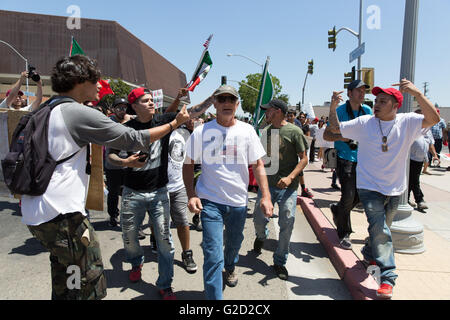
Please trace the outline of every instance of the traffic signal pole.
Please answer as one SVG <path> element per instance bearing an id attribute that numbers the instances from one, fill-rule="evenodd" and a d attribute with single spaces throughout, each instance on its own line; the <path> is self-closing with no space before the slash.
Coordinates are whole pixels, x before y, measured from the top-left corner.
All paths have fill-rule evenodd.
<path id="1" fill-rule="evenodd" d="M 349 28 L 344 27 L 339 29 L 338 31 L 335 31 L 335 27 L 331 30 L 328 31 L 328 35 L 332 37 L 327 38 L 329 42 L 328 47 L 334 51 L 336 47 L 336 37 L 339 32 L 344 30 L 349 32 L 353 35 L 358 38 L 358 46 L 359 48 L 362 44 L 362 40 L 363 22 L 363 0 L 360 0 L 359 17 L 359 33 L 356 32 Z M 356 59 L 358 60 L 357 65 L 357 79 L 361 81 L 362 69 L 362 62 L 361 55 Z"/>

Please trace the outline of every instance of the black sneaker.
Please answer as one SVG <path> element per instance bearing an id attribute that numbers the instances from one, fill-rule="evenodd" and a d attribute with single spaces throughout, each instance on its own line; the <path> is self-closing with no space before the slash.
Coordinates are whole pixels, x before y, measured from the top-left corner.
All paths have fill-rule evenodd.
<path id="1" fill-rule="evenodd" d="M 235 271 L 229 272 L 230 271 L 225 271 L 225 284 L 230 287 L 234 287 L 236 286 L 238 282 L 238 278 L 236 273 Z"/>
<path id="2" fill-rule="evenodd" d="M 253 251 L 258 254 L 261 254 L 261 250 L 263 246 L 264 242 L 264 240 L 259 240 L 261 239 L 256 238 L 254 242 Z"/>
<path id="3" fill-rule="evenodd" d="M 157 245 L 156 240 L 153 234 L 151 234 L 150 237 L 151 250 L 153 253 L 157 253 Z"/>
<path id="4" fill-rule="evenodd" d="M 198 214 L 195 214 L 193 217 L 192 221 L 194 226 L 197 231 L 202 231 L 202 227 L 200 218 Z"/>
<path id="5" fill-rule="evenodd" d="M 331 186 L 333 189 L 340 190 L 340 188 L 337 184 L 333 183 L 335 184 L 331 184 Z"/>
<path id="6" fill-rule="evenodd" d="M 117 227 L 119 224 L 118 217 L 116 216 L 112 216 L 111 218 L 110 216 L 109 225 L 112 227 Z"/>
<path id="7" fill-rule="evenodd" d="M 192 250 L 187 250 L 183 252 L 182 253 L 182 259 L 183 265 L 187 272 L 190 273 L 195 273 L 197 270 L 197 266 L 193 258 L 193 254 Z"/>
<path id="8" fill-rule="evenodd" d="M 288 278 L 288 272 L 285 266 L 275 264 L 273 267 L 275 271 L 275 272 L 279 278 L 283 280 L 287 280 Z"/>
<path id="9" fill-rule="evenodd" d="M 347 235 L 340 239 L 339 238 L 340 242 L 340 247 L 346 250 L 351 250 L 352 248 L 352 246 L 349 235 Z"/>
<path id="10" fill-rule="evenodd" d="M 146 237 L 146 236 L 142 229 L 139 229 L 138 234 L 138 239 L 141 240 L 145 239 Z"/>

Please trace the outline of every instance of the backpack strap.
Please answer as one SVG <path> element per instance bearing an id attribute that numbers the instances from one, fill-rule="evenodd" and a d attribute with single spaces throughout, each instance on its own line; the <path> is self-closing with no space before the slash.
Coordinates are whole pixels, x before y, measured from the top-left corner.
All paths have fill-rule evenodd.
<path id="1" fill-rule="evenodd" d="M 40 107 L 43 107 L 45 103 L 45 105 L 50 105 L 51 110 L 52 109 L 61 104 L 65 103 L 76 102 L 73 98 L 65 96 L 53 96 Z M 91 174 L 90 153 L 90 145 L 87 145 L 86 160 L 86 166 L 85 170 L 86 174 L 90 175 Z M 57 165 L 62 163 L 70 159 L 76 155 L 81 149 L 69 156 L 56 162 Z"/>

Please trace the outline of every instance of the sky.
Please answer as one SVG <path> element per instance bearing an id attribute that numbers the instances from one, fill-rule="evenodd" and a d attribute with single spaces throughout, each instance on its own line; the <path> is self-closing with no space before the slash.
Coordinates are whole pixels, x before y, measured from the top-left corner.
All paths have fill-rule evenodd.
<path id="1" fill-rule="evenodd" d="M 199 103 L 208 97 L 220 84 L 222 75 L 226 75 L 230 85 L 238 88 L 239 84 L 233 81 L 243 81 L 247 74 L 261 72 L 266 59 L 270 57 L 269 72 L 281 80 L 282 92 L 288 95 L 290 105 L 294 105 L 301 101 L 308 61 L 314 59 L 314 74 L 308 76 L 305 89 L 305 104 L 322 105 L 325 101 L 329 101 L 333 91 L 343 90 L 344 76 L 358 62 L 349 63 L 349 53 L 358 47 L 358 39 L 346 30 L 337 34 L 337 47 L 335 51 L 328 49 L 328 30 L 336 26 L 336 30 L 345 27 L 359 33 L 359 0 L 229 0 L 225 1 L 209 0 L 180 1 L 176 0 L 118 1 L 87 1 L 83 0 L 57 1 L 12 1 L 0 0 L 0 9 L 63 16 L 71 16 L 68 7 L 74 5 L 79 6 L 82 18 L 114 20 L 160 54 L 186 74 L 186 78 L 190 80 L 203 50 L 203 44 L 209 35 L 214 34 L 209 49 L 213 65 L 206 78 L 190 95 L 192 104 Z M 428 96 L 433 103 L 450 107 L 450 37 L 450 0 L 421 0 L 419 7 L 415 76 L 414 83 L 423 91 L 424 83 L 428 82 Z M 363 19 L 362 40 L 365 44 L 365 52 L 362 56 L 362 67 L 375 68 L 375 85 L 388 88 L 399 80 L 401 63 L 405 0 L 363 0 Z M 240 56 L 227 56 L 228 53 L 246 56 L 259 64 Z M 242 109 L 238 109 L 238 114 L 242 115 Z M 375 98 L 370 94 L 369 99 Z"/>

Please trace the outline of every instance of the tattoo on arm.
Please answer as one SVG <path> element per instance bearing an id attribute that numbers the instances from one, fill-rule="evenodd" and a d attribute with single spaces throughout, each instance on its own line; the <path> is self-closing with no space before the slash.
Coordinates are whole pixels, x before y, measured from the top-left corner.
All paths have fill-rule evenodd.
<path id="1" fill-rule="evenodd" d="M 339 121 L 337 115 L 336 109 L 330 109 L 329 118 L 329 126 L 328 126 L 332 133 L 341 135 L 339 124 Z"/>
<path id="2" fill-rule="evenodd" d="M 190 116 L 192 117 L 196 117 L 204 113 L 212 104 L 212 98 L 210 97 L 201 103 L 187 110 Z"/>

